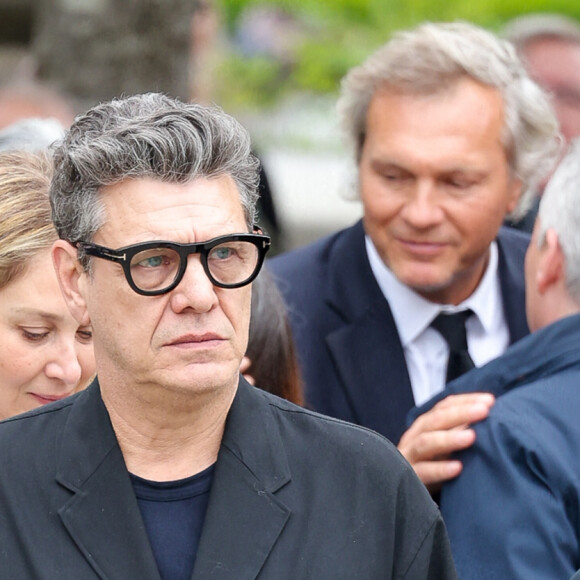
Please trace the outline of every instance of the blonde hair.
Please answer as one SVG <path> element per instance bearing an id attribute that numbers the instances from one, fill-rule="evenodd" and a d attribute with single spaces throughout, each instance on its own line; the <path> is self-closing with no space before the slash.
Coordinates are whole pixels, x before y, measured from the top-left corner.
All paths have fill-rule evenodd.
<path id="1" fill-rule="evenodd" d="M 0 288 L 2 288 L 24 272 L 30 260 L 43 251 L 49 249 L 58 236 L 51 220 L 51 209 L 48 195 L 52 173 L 52 162 L 46 153 L 9 152 L 0 154 Z"/>

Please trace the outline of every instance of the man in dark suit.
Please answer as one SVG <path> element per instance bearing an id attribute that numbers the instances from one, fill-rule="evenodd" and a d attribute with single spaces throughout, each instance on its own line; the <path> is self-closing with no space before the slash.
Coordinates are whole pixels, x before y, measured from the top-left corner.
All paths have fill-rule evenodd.
<path id="1" fill-rule="evenodd" d="M 456 578 L 440 514 L 414 472 L 387 440 L 368 430 L 323 417 L 250 386 L 238 373 L 247 344 L 252 280 L 258 274 L 270 239 L 254 230 L 259 169 L 246 131 L 222 110 L 183 103 L 158 94 L 147 94 L 101 104 L 77 119 L 55 153 L 55 174 L 51 190 L 53 217 L 61 239 L 54 244 L 53 257 L 63 294 L 74 317 L 92 326 L 98 377 L 84 392 L 0 424 L 1 578 L 158 580 L 215 579 Z"/>
<path id="2" fill-rule="evenodd" d="M 546 96 L 529 78 L 510 44 L 471 24 L 426 24 L 398 35 L 345 77 L 338 109 L 353 146 L 358 170 L 358 189 L 365 213 L 361 222 L 317 243 L 271 260 L 270 265 L 288 304 L 305 382 L 307 403 L 317 411 L 373 428 L 396 443 L 425 483 L 433 486 L 460 473 L 461 463 L 446 459 L 451 451 L 471 445 L 474 436 L 469 424 L 486 416 L 494 398 L 484 393 L 451 399 L 405 431 L 406 412 L 440 391 L 457 368 L 456 358 L 476 367 L 501 354 L 507 346 L 528 333 L 524 309 L 523 257 L 529 238 L 500 228 L 506 214 L 523 214 L 537 184 L 552 166 L 558 151 L 557 123 Z M 460 347 L 433 325 L 442 320 L 459 321 Z"/>

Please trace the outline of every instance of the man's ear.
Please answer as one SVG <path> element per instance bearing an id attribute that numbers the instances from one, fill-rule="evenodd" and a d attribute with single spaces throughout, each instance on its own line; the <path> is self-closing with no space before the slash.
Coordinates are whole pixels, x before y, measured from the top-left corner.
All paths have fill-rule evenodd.
<path id="1" fill-rule="evenodd" d="M 514 211 L 521 197 L 523 189 L 523 184 L 521 180 L 517 178 L 513 178 L 509 184 L 508 199 L 506 213 L 509 214 Z"/>
<path id="2" fill-rule="evenodd" d="M 83 290 L 85 289 L 87 274 L 83 269 L 77 258 L 77 250 L 73 245 L 66 241 L 58 239 L 53 245 L 52 250 L 52 258 L 61 290 L 68 307 L 72 315 L 80 325 L 90 325 L 90 318 L 88 312 Z"/>
<path id="3" fill-rule="evenodd" d="M 559 241 L 557 232 L 553 229 L 547 229 L 544 241 L 540 251 L 539 262 L 536 274 L 536 281 L 538 290 L 540 294 L 544 294 L 550 287 L 559 282 L 565 280 L 565 258 Z"/>

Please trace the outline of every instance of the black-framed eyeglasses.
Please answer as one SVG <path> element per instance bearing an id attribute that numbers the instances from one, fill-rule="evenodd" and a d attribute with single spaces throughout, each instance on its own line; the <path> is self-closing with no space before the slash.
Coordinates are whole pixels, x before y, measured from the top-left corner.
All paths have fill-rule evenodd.
<path id="1" fill-rule="evenodd" d="M 207 276 L 214 285 L 221 288 L 239 288 L 252 282 L 259 273 L 266 254 L 270 247 L 270 237 L 266 235 L 245 233 L 220 236 L 201 243 L 184 244 L 166 241 L 153 241 L 135 244 L 117 249 L 112 249 L 88 242 L 79 241 L 75 244 L 79 250 L 85 254 L 119 263 L 131 288 L 140 295 L 153 296 L 164 294 L 174 289 L 181 281 L 186 270 L 189 255 L 199 253 L 202 265 Z"/>

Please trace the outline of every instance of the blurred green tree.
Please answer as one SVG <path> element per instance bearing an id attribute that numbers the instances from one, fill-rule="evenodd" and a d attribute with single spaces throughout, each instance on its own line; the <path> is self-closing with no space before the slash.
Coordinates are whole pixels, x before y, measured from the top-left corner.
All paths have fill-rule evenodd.
<path id="1" fill-rule="evenodd" d="M 304 35 L 297 37 L 289 58 L 282 61 L 267 52 L 259 54 L 246 54 L 236 45 L 217 69 L 216 99 L 230 109 L 268 107 L 289 93 L 300 91 L 322 94 L 335 93 L 346 71 L 387 40 L 393 31 L 412 27 L 425 20 L 440 21 L 467 20 L 496 31 L 509 19 L 527 12 L 558 12 L 580 20 L 580 2 L 576 0 L 452 0 L 436 2 L 428 0 L 218 0 L 229 35 L 235 39 L 244 18 L 250 10 L 262 7 L 278 9 L 301 25 Z"/>

